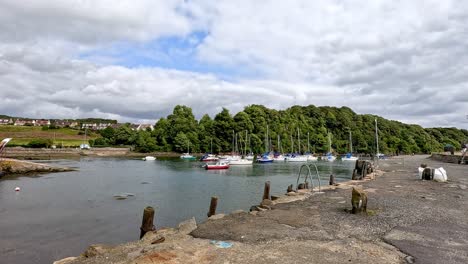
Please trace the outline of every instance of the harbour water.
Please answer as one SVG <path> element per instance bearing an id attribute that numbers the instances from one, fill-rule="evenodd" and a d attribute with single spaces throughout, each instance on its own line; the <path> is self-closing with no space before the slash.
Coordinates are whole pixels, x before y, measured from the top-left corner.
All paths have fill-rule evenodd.
<path id="1" fill-rule="evenodd" d="M 156 210 L 155 224 L 157 228 L 175 226 L 180 222 L 194 216 L 198 222 L 205 220 L 211 196 L 219 196 L 217 213 L 228 213 L 238 209 L 248 210 L 250 206 L 259 203 L 262 197 L 264 182 L 271 181 L 271 194 L 283 194 L 290 183 L 295 185 L 301 163 L 286 163 L 256 164 L 249 166 L 231 166 L 230 170 L 208 171 L 200 167 L 204 164 L 196 161 L 189 162 L 178 159 L 161 159 L 149 161 L 108 158 L 83 158 L 79 160 L 57 160 L 48 162 L 64 166 L 76 167 L 79 171 L 31 176 L 9 177 L 0 179 L 0 263 L 49 263 L 60 258 L 79 255 L 91 244 L 101 243 L 115 244 L 138 239 L 142 212 L 145 206 L 153 206 Z M 316 162 L 323 184 L 328 184 L 328 177 L 332 173 L 338 181 L 350 180 L 354 162 Z M 119 200 L 113 196 L 130 193 L 127 199 Z M 20 187 L 21 191 L 15 193 L 15 187 Z"/>

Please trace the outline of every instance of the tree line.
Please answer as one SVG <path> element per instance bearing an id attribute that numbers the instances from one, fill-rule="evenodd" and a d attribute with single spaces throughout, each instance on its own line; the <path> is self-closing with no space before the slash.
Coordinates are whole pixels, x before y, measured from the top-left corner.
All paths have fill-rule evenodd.
<path id="1" fill-rule="evenodd" d="M 102 137 L 90 142 L 94 146 L 132 145 L 138 152 L 186 152 L 190 146 L 190 152 L 210 152 L 219 153 L 232 151 L 233 139 L 233 133 L 238 135 L 236 140 L 239 145 L 245 146 L 254 153 L 264 153 L 267 146 L 271 151 L 292 152 L 308 152 L 323 153 L 327 152 L 329 147 L 328 136 L 330 135 L 333 152 L 344 153 L 349 152 L 349 131 L 352 136 L 352 144 L 354 152 L 371 154 L 376 152 L 375 129 L 375 119 L 378 123 L 379 147 L 380 152 L 390 154 L 430 153 L 443 150 L 444 146 L 449 144 L 460 150 L 462 143 L 468 140 L 468 131 L 464 129 L 450 128 L 423 128 L 418 125 L 403 123 L 368 114 L 361 115 L 357 114 L 347 107 L 339 107 L 293 106 L 285 110 L 270 109 L 261 105 L 249 105 L 233 116 L 226 107 L 212 118 L 206 113 L 200 120 L 196 120 L 191 108 L 183 105 L 177 105 L 171 114 L 164 118 L 159 119 L 155 125 L 154 130 L 134 131 L 127 125 L 115 129 L 108 127 L 100 132 Z M 267 127 L 270 140 L 266 141 Z"/>

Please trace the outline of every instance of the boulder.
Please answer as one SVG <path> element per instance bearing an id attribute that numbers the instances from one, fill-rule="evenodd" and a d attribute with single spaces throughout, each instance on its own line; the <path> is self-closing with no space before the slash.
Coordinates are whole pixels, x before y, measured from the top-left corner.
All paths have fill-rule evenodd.
<path id="1" fill-rule="evenodd" d="M 178 226 L 179 233 L 185 234 L 189 234 L 190 233 L 197 228 L 197 224 L 195 218 L 193 217 L 180 223 Z"/>

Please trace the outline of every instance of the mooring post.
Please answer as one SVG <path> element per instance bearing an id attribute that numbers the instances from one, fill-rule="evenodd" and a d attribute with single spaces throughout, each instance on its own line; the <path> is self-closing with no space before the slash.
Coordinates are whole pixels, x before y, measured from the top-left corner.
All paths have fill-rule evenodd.
<path id="1" fill-rule="evenodd" d="M 268 182 L 265 182 L 264 192 L 263 195 L 263 199 L 261 200 L 266 200 L 264 199 L 270 200 L 270 181 L 266 181 Z"/>
<path id="2" fill-rule="evenodd" d="M 218 197 L 214 196 L 212 197 L 211 198 L 210 206 L 209 208 L 209 212 L 207 214 L 208 217 L 212 217 L 211 216 L 216 214 L 216 209 L 217 205 Z"/>
<path id="3" fill-rule="evenodd" d="M 334 175 L 332 174 L 331 173 L 329 181 L 329 185 L 335 185 L 336 184 Z"/>
<path id="4" fill-rule="evenodd" d="M 147 232 L 151 231 L 154 231 L 155 229 L 153 222 L 155 211 L 153 207 L 147 206 L 144 210 L 142 222 L 142 224 L 140 228 L 140 240 Z"/>
<path id="5" fill-rule="evenodd" d="M 293 184 L 292 184 L 288 186 L 287 189 L 287 193 L 294 191 L 293 190 Z"/>

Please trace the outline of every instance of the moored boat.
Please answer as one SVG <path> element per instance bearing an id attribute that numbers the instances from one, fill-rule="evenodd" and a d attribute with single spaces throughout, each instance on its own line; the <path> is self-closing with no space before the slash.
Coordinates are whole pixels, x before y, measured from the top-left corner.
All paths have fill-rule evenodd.
<path id="1" fill-rule="evenodd" d="M 251 165 L 253 164 L 253 160 L 241 159 L 237 159 L 239 160 L 235 160 L 229 161 L 229 165 Z"/>
<path id="2" fill-rule="evenodd" d="M 273 162 L 273 158 L 267 155 L 262 155 L 261 157 L 257 159 L 257 162 L 262 163 L 269 163 Z"/>
<path id="3" fill-rule="evenodd" d="M 180 156 L 181 159 L 188 160 L 194 160 L 197 158 L 189 153 L 182 153 L 184 154 Z"/>
<path id="4" fill-rule="evenodd" d="M 206 164 L 205 167 L 206 170 L 214 170 L 227 169 L 229 168 L 229 164 L 225 162 L 218 162 L 215 164 Z"/>
<path id="5" fill-rule="evenodd" d="M 147 156 L 142 159 L 145 161 L 152 161 L 156 160 L 156 157 L 152 156 Z"/>
<path id="6" fill-rule="evenodd" d="M 200 160 L 201 161 L 205 162 L 210 161 L 218 161 L 219 159 L 216 155 L 210 154 L 206 154 L 202 156 Z"/>
<path id="7" fill-rule="evenodd" d="M 341 158 L 342 161 L 354 161 L 358 160 L 358 157 L 351 156 L 353 155 L 351 153 L 347 153 L 344 157 Z"/>

